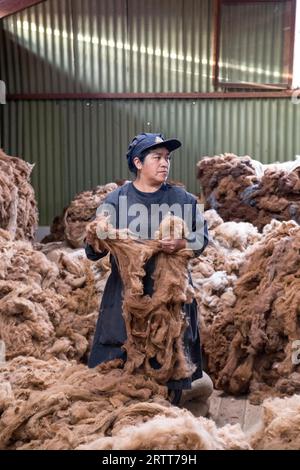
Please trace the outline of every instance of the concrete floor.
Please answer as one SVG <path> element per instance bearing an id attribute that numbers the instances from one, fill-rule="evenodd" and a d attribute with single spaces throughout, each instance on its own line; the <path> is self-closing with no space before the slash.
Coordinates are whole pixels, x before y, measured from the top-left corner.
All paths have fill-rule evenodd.
<path id="1" fill-rule="evenodd" d="M 248 431 L 259 422 L 262 415 L 262 407 L 258 405 L 252 405 L 247 398 L 247 396 L 241 397 L 234 397 L 225 395 L 223 392 L 218 391 L 214 391 L 210 399 L 210 404 L 208 418 L 213 419 L 218 427 L 221 427 L 227 424 L 234 424 L 239 423 L 244 431 Z M 185 404 L 185 408 L 192 412 L 195 416 L 201 416 L 201 407 L 196 401 L 192 401 Z"/>
<path id="2" fill-rule="evenodd" d="M 210 401 L 209 417 L 215 421 L 217 425 L 221 427 L 228 423 L 233 424 L 240 423 L 242 429 L 246 432 L 258 423 L 262 416 L 262 405 L 252 405 L 246 397 L 237 397 L 227 396 L 221 392 L 217 391 L 214 391 Z"/>

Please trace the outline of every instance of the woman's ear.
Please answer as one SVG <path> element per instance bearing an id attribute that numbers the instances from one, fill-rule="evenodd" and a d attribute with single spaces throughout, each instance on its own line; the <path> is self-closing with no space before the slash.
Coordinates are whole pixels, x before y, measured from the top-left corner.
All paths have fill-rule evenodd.
<path id="1" fill-rule="evenodd" d="M 143 165 L 142 164 L 139 158 L 137 157 L 136 156 L 133 160 L 133 162 L 138 170 L 141 170 Z"/>

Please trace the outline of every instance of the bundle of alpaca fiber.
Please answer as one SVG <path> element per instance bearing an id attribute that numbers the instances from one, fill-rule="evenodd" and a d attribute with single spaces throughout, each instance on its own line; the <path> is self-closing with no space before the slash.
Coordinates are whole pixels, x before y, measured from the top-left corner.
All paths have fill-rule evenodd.
<path id="1" fill-rule="evenodd" d="M 184 249 L 170 256 L 162 252 L 159 240 L 144 240 L 136 239 L 127 229 L 121 230 L 115 230 L 109 221 L 109 217 L 99 215 L 87 228 L 87 232 L 93 240 L 93 246 L 96 251 L 109 250 L 117 261 L 124 287 L 123 313 L 127 334 L 127 339 L 123 347 L 127 353 L 127 360 L 124 367 L 126 371 L 142 371 L 159 382 L 163 384 L 170 380 L 176 380 L 190 377 L 194 371 L 195 366 L 188 363 L 184 352 L 183 337 L 186 326 L 186 322 L 182 308 L 182 304 L 191 301 L 194 295 L 193 288 L 189 285 L 187 268 L 189 260 L 193 255 L 192 250 Z M 188 231 L 182 219 L 172 216 L 166 216 L 161 223 L 157 238 L 163 238 L 165 231 L 176 239 Z M 157 255 L 155 271 L 153 275 L 154 285 L 154 291 L 152 297 L 143 293 L 143 281 L 145 274 L 144 265 L 153 255 Z M 161 367 L 154 370 L 151 364 L 154 357 Z"/>
<path id="2" fill-rule="evenodd" d="M 287 162 L 280 164 L 263 165 L 247 156 L 239 157 L 233 154 L 225 154 L 221 156 L 205 157 L 198 162 L 198 175 L 204 196 L 206 209 L 215 209 L 225 221 L 244 221 L 251 222 L 260 230 L 274 218 L 280 221 L 295 220 L 298 224 L 300 221 L 300 159 L 293 162 Z"/>
<path id="3" fill-rule="evenodd" d="M 254 449 L 261 450 L 299 450 L 300 446 L 300 436 L 299 432 L 300 426 L 300 395 L 293 395 L 292 397 L 269 399 L 264 401 L 263 406 L 263 415 L 262 422 L 254 432 L 251 439 L 249 439 Z"/>
<path id="4" fill-rule="evenodd" d="M 112 437 L 102 437 L 88 444 L 79 446 L 77 450 L 188 450 L 250 450 L 251 448 L 246 438 L 239 425 L 227 425 L 218 429 L 213 421 L 202 417 L 196 418 L 188 412 L 183 410 L 172 408 L 173 414 L 170 412 L 168 416 L 161 414 L 145 422 L 121 428 L 119 432 L 115 433 Z"/>
<path id="5" fill-rule="evenodd" d="M 111 433 L 113 430 L 129 424 L 141 422 L 159 413 L 168 416 L 171 412 L 169 403 L 166 399 L 167 389 L 149 378 L 137 373 L 133 375 L 126 373 L 121 367 L 121 361 L 117 360 L 89 370 L 85 365 L 54 359 L 43 361 L 32 358 L 17 357 L 0 367 L 0 426 L 0 449 L 73 449 L 79 445 Z"/>
<path id="6" fill-rule="evenodd" d="M 234 287 L 235 303 L 225 308 L 222 314 L 215 318 L 205 342 L 204 347 L 208 360 L 208 368 L 216 387 L 234 395 L 250 392 L 250 397 L 253 402 L 260 402 L 264 397 L 292 394 L 300 391 L 300 365 L 292 362 L 293 345 L 300 337 L 299 303 L 300 299 L 300 227 L 294 222 L 274 222 L 265 227 L 261 239 L 250 248 L 246 255 L 245 261 L 240 268 L 239 275 Z"/>
<path id="7" fill-rule="evenodd" d="M 109 183 L 102 186 L 98 186 L 92 190 L 82 192 L 77 195 L 67 208 L 64 208 L 63 215 L 55 217 L 50 229 L 52 232 L 41 241 L 44 243 L 66 240 L 74 248 L 83 247 L 86 227 L 88 223 L 94 219 L 98 207 L 103 202 L 107 195 L 119 186 L 115 183 Z"/>
<path id="8" fill-rule="evenodd" d="M 53 261 L 51 261 L 40 251 L 35 250 L 29 242 L 21 241 L 12 241 L 9 233 L 2 230 L 0 234 L 0 339 L 5 342 L 7 359 L 22 355 L 46 359 L 54 356 L 64 359 L 70 359 L 83 360 L 88 352 L 92 339 L 99 306 L 99 287 L 92 270 L 92 263 L 85 259 L 84 251 L 81 258 L 76 258 L 62 251 L 56 250 L 56 254 L 52 253 Z"/>
<path id="9" fill-rule="evenodd" d="M 19 240 L 22 239 L 33 240 L 37 227 L 38 215 L 34 191 L 29 181 L 33 166 L 34 166 L 17 157 L 11 157 L 7 155 L 0 149 L 0 228 L 6 230 L 11 234 L 13 239 Z"/>
<path id="10" fill-rule="evenodd" d="M 191 260 L 190 265 L 196 299 L 199 306 L 200 318 L 200 330 L 202 343 L 205 344 L 207 338 L 210 334 L 210 328 L 217 316 L 222 315 L 226 307 L 232 307 L 236 301 L 236 296 L 234 292 L 234 287 L 239 275 L 239 270 L 245 260 L 246 255 L 251 246 L 261 239 L 261 235 L 258 231 L 256 227 L 249 223 L 239 222 L 224 222 L 215 210 L 208 210 L 204 214 L 209 230 L 209 244 L 206 248 L 204 253 L 197 258 Z"/>
<path id="11" fill-rule="evenodd" d="M 131 374 L 121 367 L 121 361 L 117 360 L 89 369 L 85 366 L 52 358 L 51 360 L 43 361 L 32 358 L 18 357 L 0 367 L 0 449 L 37 450 L 94 449 L 212 449 L 249 449 L 250 446 L 239 426 L 227 425 L 219 430 L 213 421 L 202 418 L 195 418 L 188 412 L 172 406 L 166 399 L 167 388 L 159 385 L 152 379 L 138 372 Z"/>

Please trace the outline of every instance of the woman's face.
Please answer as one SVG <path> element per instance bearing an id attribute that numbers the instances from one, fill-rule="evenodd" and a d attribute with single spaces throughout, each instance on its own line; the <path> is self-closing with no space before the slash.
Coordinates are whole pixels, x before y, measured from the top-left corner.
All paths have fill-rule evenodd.
<path id="1" fill-rule="evenodd" d="M 164 147 L 159 147 L 152 150 L 146 157 L 142 164 L 139 160 L 135 162 L 138 169 L 140 172 L 140 176 L 149 184 L 160 184 L 164 183 L 168 176 L 170 167 L 170 159 L 171 161 L 170 153 L 168 149 Z"/>

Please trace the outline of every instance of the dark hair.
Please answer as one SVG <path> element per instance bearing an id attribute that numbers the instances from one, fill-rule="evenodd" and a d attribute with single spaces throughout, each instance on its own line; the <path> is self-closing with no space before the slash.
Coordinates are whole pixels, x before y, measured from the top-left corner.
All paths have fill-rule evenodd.
<path id="1" fill-rule="evenodd" d="M 139 158 L 140 162 L 143 164 L 144 161 L 147 156 L 147 155 L 151 153 L 152 149 L 147 149 L 142 152 L 141 153 L 137 158 Z M 138 171 L 136 166 L 132 160 L 131 159 L 128 163 L 129 169 L 130 171 L 136 175 L 137 175 L 137 171 Z M 135 156 L 134 158 L 136 158 Z"/>

